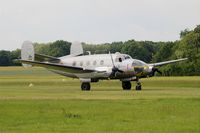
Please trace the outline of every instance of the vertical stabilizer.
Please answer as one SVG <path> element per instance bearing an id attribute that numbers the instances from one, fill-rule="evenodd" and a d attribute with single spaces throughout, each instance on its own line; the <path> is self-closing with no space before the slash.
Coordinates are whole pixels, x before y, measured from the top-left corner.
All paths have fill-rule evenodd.
<path id="1" fill-rule="evenodd" d="M 34 54 L 34 48 L 32 42 L 28 41 L 25 41 L 22 46 L 21 51 L 21 59 L 23 60 L 27 60 L 34 61 L 34 57 L 35 59 Z M 25 67 L 31 67 L 31 65 L 25 64 L 21 64 Z"/>
<path id="2" fill-rule="evenodd" d="M 76 56 L 81 55 L 83 54 L 83 48 L 81 43 L 79 42 L 74 42 L 71 44 L 70 55 Z"/>

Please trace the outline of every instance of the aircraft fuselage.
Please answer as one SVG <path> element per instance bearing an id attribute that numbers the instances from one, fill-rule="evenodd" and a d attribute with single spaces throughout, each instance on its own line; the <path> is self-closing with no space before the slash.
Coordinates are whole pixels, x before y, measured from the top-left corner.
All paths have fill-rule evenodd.
<path id="1" fill-rule="evenodd" d="M 88 55 L 74 57 L 66 58 L 60 58 L 61 62 L 60 63 L 64 65 L 75 67 L 82 68 L 85 70 L 95 70 L 105 72 L 105 73 L 92 72 L 86 73 L 71 73 L 67 72 L 65 73 L 57 71 L 56 72 L 63 75 L 75 78 L 82 78 L 82 79 L 86 78 L 86 79 L 90 78 L 105 79 L 109 78 L 114 79 L 120 79 L 136 77 L 136 76 L 143 77 L 147 76 L 150 71 L 148 64 L 145 63 L 139 60 L 133 59 L 129 56 L 129 55 L 117 53 L 119 54 L 111 54 L 113 55 L 108 54 L 104 54 Z M 113 66 L 111 56 L 112 56 L 114 60 L 114 64 L 119 70 L 123 71 L 123 73 L 119 72 L 115 72 L 117 73 L 113 76 L 109 76 L 111 75 Z"/>

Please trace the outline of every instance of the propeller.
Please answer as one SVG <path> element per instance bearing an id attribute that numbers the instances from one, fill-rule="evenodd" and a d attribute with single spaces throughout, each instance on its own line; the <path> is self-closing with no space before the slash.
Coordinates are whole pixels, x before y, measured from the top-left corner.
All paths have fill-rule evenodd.
<path id="1" fill-rule="evenodd" d="M 113 66 L 112 71 L 110 76 L 112 77 L 116 77 L 116 73 L 119 72 L 119 73 L 123 73 L 123 71 L 118 69 L 115 65 L 114 62 L 113 58 L 111 53 L 109 51 L 109 53 L 111 57 L 112 64 Z"/>
<path id="2" fill-rule="evenodd" d="M 157 72 L 162 75 L 162 72 L 157 68 L 153 67 L 152 70 L 151 75 L 154 76 L 156 72 Z"/>

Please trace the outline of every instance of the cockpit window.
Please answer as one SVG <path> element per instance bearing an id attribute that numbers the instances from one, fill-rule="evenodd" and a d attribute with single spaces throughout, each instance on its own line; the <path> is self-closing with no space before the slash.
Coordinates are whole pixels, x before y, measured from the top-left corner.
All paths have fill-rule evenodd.
<path id="1" fill-rule="evenodd" d="M 128 56 L 125 56 L 125 59 L 130 59 L 132 57 Z"/>
<path id="2" fill-rule="evenodd" d="M 128 59 L 132 59 L 131 58 L 129 55 L 123 54 L 121 54 L 117 56 L 115 60 L 115 62 L 121 62 Z"/>

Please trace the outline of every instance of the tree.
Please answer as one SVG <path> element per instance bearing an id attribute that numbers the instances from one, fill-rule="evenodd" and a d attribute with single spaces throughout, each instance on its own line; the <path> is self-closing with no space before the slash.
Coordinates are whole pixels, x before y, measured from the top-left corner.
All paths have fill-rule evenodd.
<path id="1" fill-rule="evenodd" d="M 0 50 L 0 65 L 3 66 L 10 66 L 12 64 L 11 61 L 10 51 L 6 51 L 2 50 L 1 52 Z"/>
<path id="2" fill-rule="evenodd" d="M 71 43 L 67 42 L 68 41 L 59 40 L 57 41 L 56 41 L 52 43 L 45 44 L 41 44 L 35 43 L 34 46 L 36 53 L 44 54 L 57 57 L 64 56 L 70 54 L 70 47 Z"/>
<path id="3" fill-rule="evenodd" d="M 180 38 L 183 38 L 184 37 L 191 32 L 189 29 L 186 29 L 180 32 Z"/>
<path id="4" fill-rule="evenodd" d="M 18 62 L 15 62 L 16 59 L 20 59 L 21 57 L 20 58 L 21 54 L 21 50 L 20 49 L 16 49 L 18 50 L 11 51 L 10 55 L 11 61 L 12 62 L 11 65 L 14 66 L 19 66 L 22 64 Z"/>
<path id="5" fill-rule="evenodd" d="M 154 62 L 158 62 L 166 60 L 169 60 L 171 56 L 173 53 L 173 48 L 175 44 L 172 42 L 167 42 L 165 43 L 163 42 L 160 43 L 160 48 L 159 49 L 153 57 L 154 58 Z"/>

